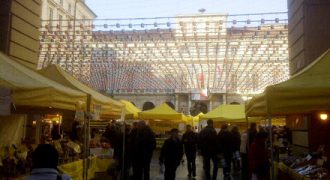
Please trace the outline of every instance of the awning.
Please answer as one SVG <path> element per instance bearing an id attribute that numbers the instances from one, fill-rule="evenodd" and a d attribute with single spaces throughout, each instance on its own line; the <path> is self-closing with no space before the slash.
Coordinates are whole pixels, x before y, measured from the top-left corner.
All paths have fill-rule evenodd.
<path id="1" fill-rule="evenodd" d="M 142 119 L 148 120 L 153 119 L 168 120 L 183 121 L 184 119 L 184 115 L 181 113 L 176 112 L 175 110 L 170 107 L 165 103 L 164 103 L 159 106 L 158 106 L 153 109 L 146 111 L 139 112 L 139 118 Z"/>
<path id="2" fill-rule="evenodd" d="M 238 105 L 234 104 L 236 105 L 221 105 L 216 108 L 213 110 L 205 114 L 200 116 L 200 119 L 211 119 L 214 121 L 233 122 L 244 122 L 246 121 L 245 116 L 245 106 L 243 105 Z"/>
<path id="3" fill-rule="evenodd" d="M 48 107 L 56 108 L 60 109 L 75 110 L 78 104 L 85 103 L 87 98 L 86 94 L 81 92 L 62 85 L 45 77 L 30 69 L 12 60 L 7 56 L 0 52 L 0 87 L 12 89 L 12 95 L 13 101 L 16 106 L 25 106 Z"/>
<path id="4" fill-rule="evenodd" d="M 116 113 L 115 114 L 120 116 L 121 112 L 121 110 L 124 106 L 124 104 L 111 98 L 104 95 L 91 88 L 77 80 L 72 76 L 63 70 L 57 65 L 51 65 L 41 70 L 39 70 L 39 73 L 61 84 L 76 90 L 78 90 L 91 95 L 92 99 L 91 105 L 92 105 L 91 109 L 93 112 L 93 105 L 99 105 L 101 106 L 101 110 L 100 115 L 105 115 L 110 113 L 112 114 Z"/>
<path id="5" fill-rule="evenodd" d="M 328 50 L 311 64 L 292 77 L 288 80 L 278 84 L 267 87 L 263 93 L 251 99 L 246 106 L 246 112 L 248 116 L 256 116 L 279 115 L 295 114 L 308 113 L 319 110 L 326 110 L 330 109 L 330 75 L 329 71 L 330 63 L 330 50 Z"/>

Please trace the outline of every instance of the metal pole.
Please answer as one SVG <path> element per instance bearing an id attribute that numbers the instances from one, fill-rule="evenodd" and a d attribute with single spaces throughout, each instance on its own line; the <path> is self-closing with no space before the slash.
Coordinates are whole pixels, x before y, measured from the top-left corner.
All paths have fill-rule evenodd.
<path id="1" fill-rule="evenodd" d="M 271 179 L 274 180 L 275 180 L 274 166 L 274 162 L 273 147 L 272 132 L 272 119 L 271 115 L 268 115 L 269 131 L 270 144 L 271 160 Z"/>
<path id="2" fill-rule="evenodd" d="M 123 108 L 121 114 L 121 120 L 123 123 L 122 132 L 123 130 L 123 140 L 122 144 L 123 142 L 122 147 L 123 145 L 122 150 L 123 148 L 122 153 L 122 163 L 121 178 L 123 180 L 125 179 L 125 172 L 126 174 L 125 169 L 125 139 L 126 135 L 124 134 L 126 134 L 125 115 L 125 108 Z"/>
<path id="3" fill-rule="evenodd" d="M 84 126 L 83 132 L 84 130 L 83 148 L 83 180 L 88 179 L 88 159 L 89 135 L 88 129 L 90 116 L 91 97 L 91 95 L 89 94 L 87 94 L 86 112 L 86 115 L 84 119 Z"/>

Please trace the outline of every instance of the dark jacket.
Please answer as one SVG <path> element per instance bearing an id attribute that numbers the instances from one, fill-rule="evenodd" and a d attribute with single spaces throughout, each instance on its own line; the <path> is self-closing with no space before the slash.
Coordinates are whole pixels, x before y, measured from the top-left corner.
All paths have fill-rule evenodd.
<path id="1" fill-rule="evenodd" d="M 218 135 L 218 148 L 219 146 L 220 153 L 224 153 L 225 156 L 231 156 L 233 151 L 233 143 L 232 134 L 227 130 L 221 130 Z"/>
<path id="2" fill-rule="evenodd" d="M 149 129 L 151 128 L 147 126 L 140 129 L 137 129 L 137 131 L 132 133 L 131 136 L 132 146 L 131 146 L 134 150 L 132 154 L 132 160 L 135 162 L 150 162 L 152 157 L 153 152 L 156 147 L 156 142 L 155 135 L 151 129 Z M 134 134 L 136 134 L 135 136 L 134 138 Z"/>
<path id="3" fill-rule="evenodd" d="M 209 126 L 207 126 L 200 132 L 198 140 L 198 145 L 200 149 L 203 156 L 207 156 L 211 157 L 217 155 L 218 150 L 217 145 L 217 134 L 214 128 Z"/>
<path id="4" fill-rule="evenodd" d="M 171 139 L 173 138 L 168 138 L 164 143 L 161 149 L 160 158 L 159 156 L 159 161 L 165 164 L 166 165 L 175 166 L 179 166 L 183 155 L 183 146 L 179 139 L 175 140 Z"/>
<path id="5" fill-rule="evenodd" d="M 233 132 L 232 130 L 231 135 L 232 133 L 233 147 L 233 151 L 240 151 L 241 137 L 240 133 L 238 132 Z"/>
<path id="6" fill-rule="evenodd" d="M 197 133 L 196 133 L 192 131 L 188 132 L 187 132 L 183 134 L 182 139 L 182 143 L 184 144 L 184 148 L 186 155 L 188 155 L 195 154 L 197 150 L 197 148 L 198 138 Z"/>

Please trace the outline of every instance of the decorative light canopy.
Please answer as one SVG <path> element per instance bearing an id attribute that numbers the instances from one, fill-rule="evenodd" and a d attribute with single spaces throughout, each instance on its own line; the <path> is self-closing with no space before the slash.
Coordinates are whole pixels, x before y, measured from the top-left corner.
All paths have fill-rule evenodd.
<path id="1" fill-rule="evenodd" d="M 72 21 L 43 21 L 40 39 L 41 43 L 39 69 L 52 63 L 60 64 L 64 69 L 71 73 L 80 80 L 99 90 L 110 91 L 121 91 L 128 92 L 135 91 L 152 92 L 156 90 L 161 90 L 167 92 L 189 92 L 196 89 L 205 90 L 212 93 L 232 93 L 251 94 L 260 92 L 268 85 L 280 82 L 288 78 L 288 35 L 286 13 L 265 13 L 261 14 L 229 15 L 218 14 L 214 15 L 207 15 L 203 14 L 188 16 L 124 19 L 98 19 L 93 21 L 84 19 Z"/>

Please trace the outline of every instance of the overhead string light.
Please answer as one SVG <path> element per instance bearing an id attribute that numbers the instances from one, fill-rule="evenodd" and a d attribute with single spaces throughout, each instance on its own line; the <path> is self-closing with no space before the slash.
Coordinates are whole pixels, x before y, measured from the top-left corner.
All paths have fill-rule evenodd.
<path id="1" fill-rule="evenodd" d="M 192 71 L 190 67 L 200 67 L 193 64 L 208 64 L 202 68 L 208 75 L 205 80 L 210 82 L 212 88 L 221 91 L 226 85 L 226 80 L 213 77 L 225 77 L 224 70 L 218 75 L 214 75 L 215 71 L 211 69 L 216 67 L 214 63 L 224 64 L 228 71 L 237 71 L 239 75 L 236 91 L 241 92 L 257 91 L 249 86 L 244 79 L 246 73 L 240 70 L 238 64 L 242 64 L 252 72 L 262 73 L 265 66 L 272 70 L 276 70 L 270 64 L 277 62 L 273 66 L 288 69 L 287 54 L 287 20 L 280 17 L 274 18 L 274 15 L 282 14 L 265 14 L 251 15 L 213 16 L 211 20 L 201 16 L 188 18 L 184 17 L 149 18 L 131 19 L 112 19 L 78 22 L 74 32 L 72 26 L 73 22 L 61 23 L 53 29 L 48 21 L 42 23 L 40 39 L 40 61 L 46 63 L 59 63 L 74 74 L 81 74 L 79 67 L 87 71 L 91 67 L 98 64 L 108 66 L 94 66 L 109 71 L 108 67 L 118 61 L 128 64 L 132 67 L 138 66 L 139 62 L 143 62 L 139 67 L 147 66 L 151 71 L 141 72 L 141 76 L 136 76 L 135 82 L 142 82 L 144 88 L 151 84 L 155 88 L 169 87 L 182 89 L 193 88 L 198 88 L 192 77 L 197 77 L 197 71 Z M 119 65 L 118 69 L 112 69 L 117 77 L 123 82 L 116 82 L 116 86 L 105 86 L 120 88 L 134 87 L 136 83 L 130 84 L 130 77 L 125 75 L 120 69 L 125 69 L 129 67 Z M 83 80 L 95 84 L 105 84 L 108 80 L 95 75 L 95 73 Z M 181 72 L 186 75 L 185 79 L 190 79 L 187 86 L 181 86 L 183 80 L 172 77 L 179 77 Z M 279 73 L 280 78 L 275 78 L 275 82 L 286 79 L 288 75 L 284 69 L 283 73 Z M 260 76 L 266 79 L 259 81 L 266 85 L 274 80 L 267 80 L 268 76 Z M 253 52 L 246 47 L 251 46 L 258 47 L 259 51 Z M 269 57 L 275 55 L 284 60 L 273 60 Z M 232 53 L 226 53 L 233 47 L 237 50 Z M 151 82 L 165 82 L 165 87 L 159 83 L 148 83 Z M 166 73 L 171 74 L 170 78 L 164 78 Z M 103 52 L 101 56 L 95 55 L 98 51 Z M 182 46 L 187 50 L 181 52 Z M 159 64 L 159 66 L 148 66 L 153 64 Z M 205 21 L 195 21 L 201 19 L 205 18 Z M 261 59 L 257 61 L 251 60 L 257 58 Z M 77 63 L 71 63 L 74 59 Z M 91 81 L 103 81 L 96 83 Z"/>

